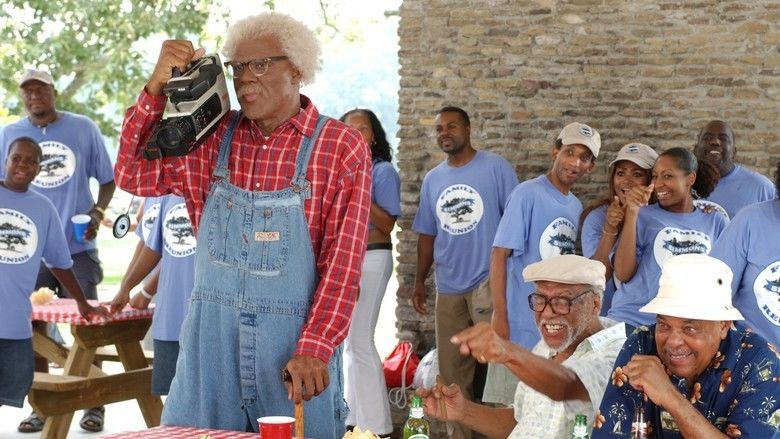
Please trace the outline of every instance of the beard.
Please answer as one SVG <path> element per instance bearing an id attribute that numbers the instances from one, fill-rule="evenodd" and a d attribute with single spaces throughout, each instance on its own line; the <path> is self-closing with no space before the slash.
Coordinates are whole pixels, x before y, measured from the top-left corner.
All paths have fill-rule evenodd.
<path id="1" fill-rule="evenodd" d="M 540 320 L 538 324 L 540 326 L 547 324 L 556 324 L 564 326 L 568 335 L 558 346 L 551 346 L 545 341 L 554 356 L 569 349 L 573 343 L 578 341 L 585 330 L 588 324 L 585 314 L 585 310 L 581 310 L 576 313 L 580 314 L 575 318 L 576 325 L 571 325 L 566 321 L 562 319 L 550 319 Z"/>

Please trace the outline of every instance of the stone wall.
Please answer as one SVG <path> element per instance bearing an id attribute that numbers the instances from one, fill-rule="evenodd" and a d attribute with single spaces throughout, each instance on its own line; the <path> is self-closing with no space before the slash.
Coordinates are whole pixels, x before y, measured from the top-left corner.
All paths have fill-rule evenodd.
<path id="1" fill-rule="evenodd" d="M 416 258 L 416 236 L 411 230 L 423 175 L 444 158 L 436 145 L 432 126 L 436 110 L 444 105 L 458 105 L 470 112 L 474 146 L 500 154 L 513 163 L 521 182 L 544 172 L 550 164 L 550 146 L 562 127 L 573 120 L 588 123 L 600 131 L 604 143 L 597 167 L 575 191 L 585 205 L 605 188 L 607 165 L 621 145 L 633 140 L 647 143 L 660 151 L 675 146 L 692 147 L 698 130 L 710 119 L 722 118 L 735 129 L 738 160 L 773 178 L 774 166 L 780 157 L 780 132 L 777 128 L 780 103 L 780 2 L 692 0 L 672 1 L 582 0 L 561 1 L 465 0 L 404 0 L 400 10 L 400 95 L 398 160 L 402 179 L 402 216 L 399 220 L 398 298 L 399 338 L 416 340 L 420 353 L 433 346 L 432 316 L 421 319 L 409 305 Z"/>

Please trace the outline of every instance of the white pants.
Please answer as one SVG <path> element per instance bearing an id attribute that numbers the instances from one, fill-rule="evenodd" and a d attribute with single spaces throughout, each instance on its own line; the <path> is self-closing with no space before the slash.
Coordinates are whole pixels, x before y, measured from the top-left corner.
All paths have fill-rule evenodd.
<path id="1" fill-rule="evenodd" d="M 380 249 L 367 251 L 363 262 L 359 297 L 353 312 L 351 324 L 344 346 L 344 389 L 346 401 L 350 410 L 346 420 L 347 425 L 358 426 L 363 430 L 370 429 L 372 433 L 384 435 L 393 431 L 386 385 L 382 368 L 382 363 L 374 343 L 374 334 L 382 300 L 392 272 L 392 251 Z"/>

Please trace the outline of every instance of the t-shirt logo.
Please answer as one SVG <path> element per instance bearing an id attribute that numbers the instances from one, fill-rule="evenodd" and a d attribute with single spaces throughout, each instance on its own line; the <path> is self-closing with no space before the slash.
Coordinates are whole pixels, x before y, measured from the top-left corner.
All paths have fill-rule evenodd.
<path id="1" fill-rule="evenodd" d="M 37 228 L 30 218 L 20 212 L 13 210 L 0 208 L 0 263 L 9 264 L 22 264 L 30 260 L 37 250 L 38 242 L 38 233 Z"/>
<path id="2" fill-rule="evenodd" d="M 670 227 L 666 227 L 659 232 L 656 236 L 653 249 L 656 263 L 662 268 L 667 259 L 673 256 L 684 254 L 709 254 L 711 247 L 711 240 L 706 234 L 696 230 L 686 230 Z"/>
<path id="3" fill-rule="evenodd" d="M 73 176 L 76 166 L 76 159 L 72 150 L 67 146 L 62 143 L 55 141 L 42 141 L 40 145 L 43 153 L 41 163 L 41 171 L 36 177 L 32 184 L 40 188 L 46 189 L 58 187 L 66 183 Z"/>
<path id="4" fill-rule="evenodd" d="M 441 193 L 437 201 L 436 210 L 439 221 L 443 230 L 453 235 L 460 235 L 468 233 L 476 228 L 482 217 L 484 210 L 483 201 L 479 193 L 473 187 L 463 184 L 457 184 L 444 189 Z"/>
<path id="5" fill-rule="evenodd" d="M 163 225 L 163 237 L 165 250 L 171 255 L 175 257 L 186 257 L 194 254 L 196 247 L 196 240 L 186 207 L 184 203 L 179 203 L 169 210 L 165 215 Z"/>
<path id="6" fill-rule="evenodd" d="M 780 261 L 776 261 L 765 268 L 757 277 L 754 283 L 753 288 L 758 307 L 764 316 L 774 325 L 780 326 Z"/>
<path id="7" fill-rule="evenodd" d="M 567 218 L 563 217 L 558 217 L 547 226 L 541 236 L 539 243 L 539 252 L 542 259 L 548 258 L 552 256 L 567 254 L 575 254 L 577 230 L 575 225 Z"/>
<path id="8" fill-rule="evenodd" d="M 152 205 L 144 208 L 144 212 L 141 219 L 142 235 L 144 242 L 147 242 L 153 226 L 159 214 L 160 207 L 160 203 L 153 203 Z"/>

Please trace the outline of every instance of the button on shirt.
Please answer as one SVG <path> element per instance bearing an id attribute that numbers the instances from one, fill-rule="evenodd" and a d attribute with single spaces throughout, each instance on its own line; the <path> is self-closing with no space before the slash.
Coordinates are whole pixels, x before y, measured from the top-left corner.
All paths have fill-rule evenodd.
<path id="1" fill-rule="evenodd" d="M 688 391 L 688 381 L 675 376 L 669 377 L 675 386 L 710 423 L 730 437 L 756 438 L 767 439 L 780 437 L 780 359 L 777 349 L 760 336 L 754 333 L 732 328 L 719 346 L 719 350 L 709 367 L 705 369 Z M 628 436 L 636 407 L 642 397 L 626 380 L 622 370 L 634 354 L 656 355 L 654 336 L 655 325 L 648 327 L 639 327 L 627 340 L 616 361 L 614 369 L 596 417 L 592 438 L 623 438 Z M 651 430 L 651 437 L 669 439 L 682 438 L 674 418 L 661 407 L 648 400 L 644 403 L 645 419 Z"/>
<path id="2" fill-rule="evenodd" d="M 305 202 L 305 210 L 320 280 L 309 316 L 298 343 L 295 354 L 314 356 L 327 362 L 335 348 L 346 335 L 359 283 L 360 269 L 365 248 L 370 197 L 371 156 L 359 133 L 335 120 L 328 120 L 315 146 L 307 172 L 307 180 L 311 182 L 312 197 Z M 184 197 L 193 226 L 197 231 L 201 214 L 213 180 L 212 174 L 217 162 L 219 141 L 225 134 L 230 117 L 224 117 L 214 133 L 196 150 L 185 156 L 149 161 L 142 157 L 143 149 L 162 115 L 166 101 L 166 96 L 152 96 L 143 91 L 138 100 L 125 114 L 115 172 L 115 179 L 119 187 L 137 195 L 152 196 L 172 193 Z M 275 191 L 289 186 L 293 177 L 296 155 L 303 136 L 312 135 L 319 112 L 307 97 L 301 95 L 301 109 L 298 114 L 281 124 L 266 138 L 252 121 L 244 118 L 239 123 L 234 134 L 229 163 L 230 182 L 239 188 L 252 191 Z"/>
<path id="3" fill-rule="evenodd" d="M 574 371 L 587 390 L 591 401 L 555 401 L 536 391 L 521 381 L 516 387 L 514 408 L 517 424 L 508 439 L 567 439 L 571 437 L 575 415 L 584 413 L 591 422 L 595 411 L 599 406 L 613 364 L 626 338 L 624 325 L 602 317 L 600 321 L 605 328 L 582 341 L 571 356 L 560 364 Z M 554 353 L 542 340 L 534 348 L 532 353 L 550 359 Z"/>

